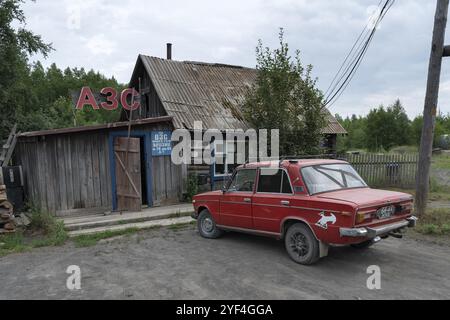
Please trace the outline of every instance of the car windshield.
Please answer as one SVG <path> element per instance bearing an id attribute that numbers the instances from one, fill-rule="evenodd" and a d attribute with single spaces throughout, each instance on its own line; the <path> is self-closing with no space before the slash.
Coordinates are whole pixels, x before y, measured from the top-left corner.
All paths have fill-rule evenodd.
<path id="1" fill-rule="evenodd" d="M 310 194 L 312 194 L 345 189 L 367 187 L 367 185 L 350 164 L 325 164 L 323 165 L 318 165 L 301 168 L 302 176 Z"/>

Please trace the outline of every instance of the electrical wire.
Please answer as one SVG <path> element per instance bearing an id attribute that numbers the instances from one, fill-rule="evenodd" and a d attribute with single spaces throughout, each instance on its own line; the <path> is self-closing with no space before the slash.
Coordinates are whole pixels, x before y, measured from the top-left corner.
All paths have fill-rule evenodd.
<path id="1" fill-rule="evenodd" d="M 358 37 L 332 81 L 325 94 L 325 101 L 323 107 L 329 106 L 333 105 L 346 89 L 353 78 L 367 52 L 369 46 L 372 41 L 378 26 L 394 3 L 395 3 L 395 0 L 386 0 L 376 20 L 371 29 L 368 28 L 370 21 Z M 382 1 L 379 2 L 378 9 L 380 6 Z M 362 38 L 366 40 L 360 41 Z M 351 59 L 349 60 L 350 55 Z"/>
<path id="2" fill-rule="evenodd" d="M 363 35 L 369 31 L 369 27 L 368 29 L 370 21 L 368 21 L 366 26 L 363 29 L 356 40 L 351 49 L 342 63 L 339 69 L 332 80 L 329 86 L 325 92 L 324 95 L 326 96 L 336 80 L 342 70 L 346 64 L 349 58 L 357 45 L 360 41 Z M 383 0 L 380 0 L 378 4 L 377 8 L 380 8 L 380 6 Z M 358 46 L 358 50 L 354 51 L 356 52 L 358 51 L 360 46 L 363 42 L 361 42 Z"/>

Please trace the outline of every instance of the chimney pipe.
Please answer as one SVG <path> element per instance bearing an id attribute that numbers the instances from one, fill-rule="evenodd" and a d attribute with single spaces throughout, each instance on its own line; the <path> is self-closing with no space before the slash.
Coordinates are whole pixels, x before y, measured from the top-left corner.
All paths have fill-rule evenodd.
<path id="1" fill-rule="evenodd" d="M 171 43 L 167 43 L 167 60 L 172 60 L 172 45 Z"/>

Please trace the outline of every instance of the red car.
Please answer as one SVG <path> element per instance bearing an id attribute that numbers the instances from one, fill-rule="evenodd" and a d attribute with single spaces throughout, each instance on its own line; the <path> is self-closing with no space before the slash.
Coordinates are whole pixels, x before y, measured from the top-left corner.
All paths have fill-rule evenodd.
<path id="1" fill-rule="evenodd" d="M 373 189 L 369 187 L 348 162 L 336 160 L 286 160 L 274 162 L 261 162 L 242 165 L 237 168 L 223 190 L 204 193 L 194 196 L 193 203 L 195 211 L 193 215 L 197 222 L 200 235 L 206 238 L 217 238 L 225 231 L 236 231 L 269 236 L 284 240 L 287 252 L 294 261 L 301 264 L 311 264 L 328 254 L 329 245 L 350 245 L 360 248 L 367 247 L 388 236 L 401 237 L 404 227 L 414 227 L 417 219 L 412 215 L 413 199 L 411 195 L 404 193 Z"/>

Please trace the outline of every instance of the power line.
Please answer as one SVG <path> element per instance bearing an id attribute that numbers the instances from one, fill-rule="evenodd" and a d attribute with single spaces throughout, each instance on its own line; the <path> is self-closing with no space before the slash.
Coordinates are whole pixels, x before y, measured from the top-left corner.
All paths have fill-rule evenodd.
<path id="1" fill-rule="evenodd" d="M 340 97 L 346 89 L 355 75 L 356 73 L 356 71 L 359 67 L 362 61 L 362 60 L 367 52 L 367 49 L 373 39 L 373 34 L 372 34 L 367 47 L 362 56 L 362 59 L 360 60 L 356 66 L 356 68 L 355 72 L 353 72 L 349 79 L 343 88 L 336 97 L 329 105 L 328 103 L 328 107 L 331 107 Z M 380 21 L 383 19 L 387 12 L 394 3 L 396 1 L 394 0 L 390 5 L 382 16 Z"/>
<path id="2" fill-rule="evenodd" d="M 324 107 L 334 104 L 346 89 L 353 78 L 368 50 L 369 46 L 372 41 L 378 26 L 394 3 L 396 0 L 386 0 L 371 30 L 366 27 L 360 35 L 345 59 L 334 78 L 329 88 L 326 92 Z M 362 35 L 365 40 L 360 42 Z M 380 7 L 381 1 L 379 2 L 378 8 Z M 345 65 L 345 70 L 341 72 L 344 67 Z M 349 60 L 350 55 L 353 57 Z"/>
<path id="3" fill-rule="evenodd" d="M 363 35 L 368 32 L 370 31 L 369 26 L 370 21 L 368 21 L 366 26 L 363 29 L 356 40 L 351 49 L 342 63 L 339 69 L 335 75 L 329 86 L 325 92 L 324 95 L 326 96 L 329 91 L 333 85 L 343 68 L 346 64 L 349 58 L 352 54 L 355 48 L 360 41 Z M 380 0 L 378 5 L 377 8 L 380 8 L 380 6 L 383 0 Z M 358 45 L 358 50 L 354 51 L 356 52 L 358 51 L 360 46 L 362 42 Z"/>
<path id="4" fill-rule="evenodd" d="M 363 58 L 364 57 L 376 31 L 377 27 L 382 19 L 383 19 L 388 9 L 392 6 L 393 2 L 390 2 L 390 0 L 387 0 L 384 5 L 373 27 L 370 32 L 369 37 L 363 42 L 359 45 L 357 52 L 352 60 L 348 65 L 331 91 L 326 98 L 326 105 L 329 105 L 332 100 L 337 96 L 339 96 L 343 93 L 341 91 L 348 86 L 349 81 L 352 79 Z M 340 86 L 339 87 L 336 92 L 336 87 Z M 345 77 L 344 81 L 341 80 Z"/>

